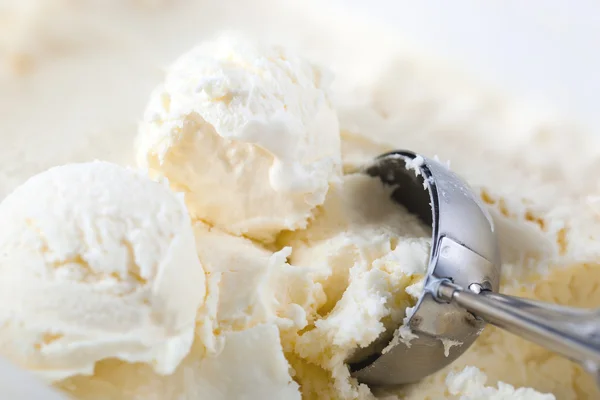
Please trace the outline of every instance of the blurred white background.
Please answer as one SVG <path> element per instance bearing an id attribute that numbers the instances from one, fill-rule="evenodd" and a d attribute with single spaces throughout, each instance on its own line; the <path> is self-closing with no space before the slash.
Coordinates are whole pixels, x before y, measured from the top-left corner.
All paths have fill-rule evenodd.
<path id="1" fill-rule="evenodd" d="M 600 2 L 593 0 L 566 1 L 562 0 L 497 1 L 457 0 L 452 1 L 436 0 L 333 0 L 341 5 L 350 6 L 363 15 L 383 21 L 394 28 L 408 40 L 429 53 L 446 58 L 456 65 L 472 73 L 485 82 L 517 94 L 537 104 L 558 109 L 600 134 L 600 117 L 598 110 L 600 87 Z"/>

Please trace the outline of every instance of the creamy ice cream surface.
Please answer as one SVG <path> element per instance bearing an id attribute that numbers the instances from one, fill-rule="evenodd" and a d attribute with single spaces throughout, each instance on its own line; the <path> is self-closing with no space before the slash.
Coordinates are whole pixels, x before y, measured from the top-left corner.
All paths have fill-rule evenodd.
<path id="1" fill-rule="evenodd" d="M 499 382 L 497 388 L 486 386 L 487 377 L 475 367 L 468 367 L 459 373 L 450 373 L 447 378 L 446 382 L 450 394 L 462 400 L 474 400 L 479 399 L 502 400 L 507 399 L 518 400 L 555 400 L 554 396 L 550 394 L 541 394 L 530 388 L 522 388 L 516 389 L 511 385 Z"/>
<path id="2" fill-rule="evenodd" d="M 359 386 L 350 376 L 345 361 L 375 342 L 379 336 L 400 326 L 408 308 L 414 304 L 417 298 L 410 295 L 410 287 L 418 284 L 425 274 L 428 261 L 431 233 L 417 218 L 390 200 L 390 192 L 378 179 L 361 174 L 349 174 L 344 177 L 341 184 L 333 187 L 324 205 L 308 228 L 303 231 L 286 233 L 279 238 L 279 245 L 286 244 L 293 249 L 289 262 L 299 265 L 311 265 L 327 271 L 320 280 L 326 299 L 315 315 L 312 329 L 301 332 L 294 341 L 295 356 L 292 363 L 297 372 L 305 398 L 314 399 L 325 397 L 345 399 L 368 398 L 372 396 L 365 385 Z"/>
<path id="3" fill-rule="evenodd" d="M 168 69 L 164 83 L 153 92 L 137 140 L 137 158 L 140 165 L 147 168 L 155 175 L 167 177 L 174 188 L 184 192 L 192 217 L 217 225 L 230 232 L 268 240 L 283 229 L 304 228 L 315 207 L 323 203 L 330 182 L 338 176 L 341 156 L 338 122 L 328 95 L 330 77 L 328 72 L 319 68 L 284 48 L 254 43 L 232 33 L 200 45 L 183 55 Z"/>
<path id="4" fill-rule="evenodd" d="M 0 203 L 0 217 L 3 223 L 0 233 L 0 299 L 0 350 L 4 356 L 50 382 L 55 382 L 74 375 L 92 375 L 96 362 L 110 358 L 149 364 L 159 374 L 171 374 L 191 349 L 197 312 L 203 303 L 206 290 L 203 267 L 197 257 L 192 226 L 183 201 L 167 187 L 131 170 L 104 161 L 56 167 L 30 178 Z"/>
<path id="5" fill-rule="evenodd" d="M 389 192 L 375 180 L 354 172 L 372 157 L 398 147 L 444 160 L 478 192 L 495 220 L 503 262 L 502 292 L 574 306 L 600 306 L 598 140 L 556 117 L 482 88 L 438 61 L 427 60 L 390 31 L 312 0 L 120 1 L 13 0 L 0 5 L 0 185 L 1 249 L 0 355 L 33 372 L 75 399 L 383 399 L 388 400 L 597 399 L 600 395 L 593 379 L 578 365 L 508 333 L 488 326 L 473 346 L 453 364 L 416 384 L 377 391 L 352 380 L 343 361 L 368 347 L 382 332 L 396 328 L 419 292 L 429 250 L 429 229 L 388 199 Z M 160 183 L 115 164 L 141 167 Z M 240 34 L 219 34 L 234 26 Z"/>

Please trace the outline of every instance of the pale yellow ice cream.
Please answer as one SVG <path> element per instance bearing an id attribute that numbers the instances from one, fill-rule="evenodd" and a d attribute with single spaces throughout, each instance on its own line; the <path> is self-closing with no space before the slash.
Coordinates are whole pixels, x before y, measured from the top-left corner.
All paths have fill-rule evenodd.
<path id="1" fill-rule="evenodd" d="M 299 265 L 315 266 L 330 272 L 320 280 L 327 300 L 320 308 L 310 330 L 300 333 L 294 341 L 295 364 L 304 397 L 316 399 L 326 397 L 344 399 L 369 398 L 366 386 L 359 388 L 356 381 L 352 379 L 344 362 L 359 349 L 367 347 L 388 329 L 394 329 L 402 324 L 406 308 L 414 304 L 416 299 L 405 289 L 420 282 L 427 268 L 431 231 L 415 217 L 390 200 L 390 192 L 378 179 L 361 174 L 351 174 L 344 177 L 342 183 L 332 188 L 323 207 L 307 230 L 282 234 L 278 243 L 288 245 L 293 249 L 289 262 Z"/>
<path id="2" fill-rule="evenodd" d="M 343 167 L 348 172 L 386 149 L 405 148 L 451 161 L 451 168 L 467 179 L 489 207 L 496 221 L 504 265 L 504 292 L 570 305 L 596 307 L 600 305 L 598 194 L 598 144 L 593 135 L 583 134 L 553 115 L 544 115 L 518 102 L 477 88 L 470 80 L 439 63 L 426 60 L 398 40 L 394 33 L 326 8 L 323 2 L 254 0 L 151 2 L 72 2 L 36 2 L 50 5 L 18 33 L 27 41 L 3 41 L 13 47 L 0 47 L 0 60 L 11 68 L 0 79 L 0 136 L 0 195 L 5 196 L 28 177 L 56 164 L 100 158 L 132 165 L 135 125 L 153 87 L 164 79 L 159 68 L 222 28 L 235 26 L 248 37 L 268 36 L 334 71 L 330 96 L 340 122 Z M 78 399 L 154 399 L 250 398 L 299 398 L 301 392 L 329 398 L 372 398 L 372 392 L 349 381 L 339 359 L 353 341 L 368 340 L 382 325 L 358 326 L 357 321 L 387 320 L 388 282 L 395 282 L 405 302 L 411 297 L 401 291 L 420 273 L 388 274 L 386 264 L 407 268 L 423 253 L 423 236 L 414 230 L 399 232 L 396 249 L 410 248 L 410 255 L 384 246 L 386 239 L 365 245 L 358 232 L 347 244 L 362 254 L 355 264 L 344 269 L 346 253 L 335 230 L 325 232 L 317 247 L 300 237 L 318 232 L 319 221 L 333 221 L 327 204 L 345 196 L 349 176 L 324 195 L 325 206 L 309 206 L 307 225 L 294 227 L 295 232 L 279 235 L 276 229 L 266 229 L 269 245 L 241 238 L 224 224 L 219 231 L 200 222 L 194 227 L 201 261 L 208 271 L 206 303 L 199 311 L 194 347 L 172 375 L 157 375 L 148 364 L 114 360 L 99 361 L 92 377 L 76 376 L 56 384 Z M 449 367 L 413 386 L 375 395 L 382 399 L 424 399 L 535 398 L 532 390 L 554 394 L 557 399 L 596 399 L 600 395 L 592 378 L 578 365 L 491 326 L 465 355 Z M 362 297 L 381 300 L 372 314 L 359 313 L 346 320 L 348 306 Z M 64 47 L 52 47 L 34 31 L 59 39 Z M 349 281 L 351 268 L 359 277 L 371 276 L 373 286 L 364 287 L 365 280 Z M 334 324 L 348 321 L 349 330 L 333 330 Z M 353 232 L 350 218 L 336 221 Z M 26 54 L 25 63 L 5 54 Z M 0 25 L 15 38 L 14 26 Z M 322 343 L 325 353 L 314 350 Z"/>
<path id="3" fill-rule="evenodd" d="M 164 185 L 131 170 L 104 161 L 56 167 L 31 178 L 4 199 L 0 205 L 0 341 L 0 352 L 18 365 L 32 371 L 46 381 L 53 382 L 75 375 L 92 375 L 96 362 L 111 358 L 150 364 L 158 374 L 171 374 L 190 350 L 193 340 L 197 312 L 203 304 L 206 291 L 204 271 L 197 255 L 191 223 L 183 201 Z"/>
<path id="4" fill-rule="evenodd" d="M 78 377 L 60 383 L 60 387 L 79 398 L 86 399 L 108 398 L 121 399 L 226 399 L 244 396 L 249 399 L 275 398 L 280 399 L 301 399 L 299 386 L 292 378 L 280 336 L 290 335 L 307 326 L 307 319 L 324 300 L 324 294 L 315 276 L 319 274 L 318 269 L 295 267 L 285 261 L 291 249 L 285 248 L 277 252 L 269 251 L 247 239 L 233 236 L 198 222 L 195 227 L 199 257 L 207 272 L 207 292 L 206 305 L 199 315 L 194 348 L 175 373 L 169 376 L 159 376 L 147 367 L 121 362 L 108 362 L 101 364 L 92 378 Z"/>
<path id="5" fill-rule="evenodd" d="M 323 203 L 330 183 L 338 176 L 341 156 L 338 122 L 327 92 L 330 84 L 330 74 L 284 48 L 254 43 L 232 33 L 202 44 L 183 55 L 168 68 L 164 83 L 153 92 L 137 140 L 137 159 L 140 166 L 149 169 L 154 176 L 166 176 L 174 189 L 184 192 L 191 215 L 237 235 L 241 234 L 269 241 L 281 230 L 304 228 L 315 207 Z"/>

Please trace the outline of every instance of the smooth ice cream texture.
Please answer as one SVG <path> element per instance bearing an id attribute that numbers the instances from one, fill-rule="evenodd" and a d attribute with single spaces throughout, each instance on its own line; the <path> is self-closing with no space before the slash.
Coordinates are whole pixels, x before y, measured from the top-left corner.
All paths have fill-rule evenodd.
<path id="1" fill-rule="evenodd" d="M 327 14 L 324 4 L 260 1 L 232 2 L 125 2 L 103 3 L 50 0 L 26 14 L 25 24 L 0 24 L 0 70 L 1 109 L 0 196 L 5 196 L 29 177 L 55 165 L 103 158 L 126 166 L 134 163 L 131 147 L 139 118 L 151 88 L 164 79 L 147 108 L 159 116 L 172 115 L 161 109 L 172 67 L 163 76 L 158 68 L 194 46 L 197 39 L 229 25 L 243 30 L 247 39 L 235 39 L 229 47 L 250 68 L 254 57 L 273 47 L 254 43 L 250 38 L 265 33 L 294 49 L 280 52 L 302 54 L 332 69 L 336 78 L 332 81 L 322 72 L 318 84 L 339 119 L 344 176 L 329 175 L 323 199 L 295 197 L 271 181 L 283 158 L 262 142 L 237 135 L 245 125 L 241 122 L 225 140 L 212 110 L 221 110 L 230 122 L 243 109 L 227 99 L 253 104 L 245 93 L 233 91 L 214 107 L 192 88 L 210 67 L 192 68 L 181 75 L 191 79 L 186 102 L 207 124 L 187 130 L 160 129 L 160 118 L 144 116 L 134 155 L 154 177 L 168 176 L 169 167 L 186 179 L 170 180 L 172 190 L 184 192 L 189 210 L 193 197 L 185 186 L 208 170 L 220 183 L 193 187 L 202 202 L 209 194 L 224 210 L 235 202 L 248 202 L 239 214 L 212 219 L 192 213 L 196 248 L 205 277 L 206 295 L 196 311 L 194 344 L 172 374 L 157 373 L 151 361 L 132 362 L 114 355 L 96 362 L 92 376 L 83 371 L 53 384 L 78 399 L 265 399 L 334 398 L 402 400 L 549 399 L 597 399 L 598 391 L 593 378 L 572 362 L 499 329 L 488 326 L 472 347 L 452 365 L 414 385 L 384 391 L 371 389 L 350 379 L 342 361 L 356 343 L 365 343 L 400 316 L 418 293 L 429 236 L 400 208 L 392 219 L 385 216 L 394 206 L 381 197 L 370 217 L 390 223 L 370 223 L 359 217 L 372 209 L 354 201 L 381 187 L 353 172 L 380 153 L 401 148 L 451 161 L 451 168 L 469 182 L 493 214 L 503 259 L 503 292 L 572 306 L 595 307 L 600 306 L 598 228 L 597 139 L 550 115 L 541 114 L 520 102 L 481 89 L 440 62 L 432 63 L 399 42 L 393 33 L 338 12 Z M 257 177 L 241 162 L 222 162 L 237 168 L 221 168 L 193 156 L 221 154 L 250 160 L 265 173 Z M 21 362 L 24 353 L 2 346 L 0 353 L 26 369 L 36 368 Z M 204 61 L 223 71 L 226 63 L 211 50 L 202 50 Z M 253 82 L 267 95 L 275 90 L 264 79 L 259 73 Z M 300 155 L 294 159 L 306 173 L 313 161 Z M 255 225 L 241 223 L 267 211 L 270 215 Z M 289 97 L 303 94 L 300 103 L 312 104 L 311 96 L 300 89 Z M 234 67 L 222 75 L 242 77 L 244 68 Z M 246 191 L 255 190 L 262 202 L 250 202 Z M 233 79 L 222 79 L 225 94 Z M 188 290 L 179 285 L 176 293 L 188 296 Z M 166 125 L 186 119 L 183 112 Z M 294 212 L 275 214 L 283 205 Z M 221 48 L 213 43 L 201 45 L 205 49 Z M 306 128 L 307 136 L 323 130 Z"/>
<path id="2" fill-rule="evenodd" d="M 173 188 L 184 193 L 192 217 L 215 225 L 233 234 L 268 240 L 284 229 L 292 230 L 305 227 L 315 207 L 323 203 L 330 183 L 339 176 L 341 154 L 338 121 L 328 94 L 330 74 L 284 48 L 254 43 L 232 33 L 200 45 L 180 57 L 168 68 L 164 82 L 153 93 L 145 113 L 137 141 L 137 159 L 140 166 L 148 168 L 154 176 L 167 176 Z"/>
<path id="3" fill-rule="evenodd" d="M 74 375 L 92 375 L 96 362 L 110 358 L 149 364 L 159 374 L 171 374 L 189 351 L 193 340 L 197 312 L 203 303 L 206 290 L 204 271 L 197 256 L 192 226 L 183 200 L 164 184 L 155 182 L 135 171 L 105 162 L 92 162 L 56 167 L 30 178 L 0 203 L 0 218 L 3 222 L 0 234 L 0 350 L 3 355 L 47 381 L 55 382 Z"/>
<path id="4" fill-rule="evenodd" d="M 446 383 L 450 394 L 462 400 L 476 400 L 480 399 L 499 400 L 555 400 L 554 396 L 550 394 L 542 394 L 537 392 L 530 388 L 520 388 L 516 389 L 511 385 L 501 382 L 499 382 L 497 387 L 486 386 L 487 378 L 481 371 L 474 367 L 467 367 L 459 373 L 450 373 L 446 379 Z"/>

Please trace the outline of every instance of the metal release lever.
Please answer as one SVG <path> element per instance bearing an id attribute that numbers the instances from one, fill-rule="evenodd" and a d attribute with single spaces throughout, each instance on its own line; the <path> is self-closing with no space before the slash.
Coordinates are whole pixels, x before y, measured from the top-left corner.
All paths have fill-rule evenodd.
<path id="1" fill-rule="evenodd" d="M 470 285 L 468 291 L 454 284 L 447 280 L 442 280 L 437 288 L 436 299 L 440 301 L 450 302 L 460 306 L 487 322 L 562 355 L 579 363 L 589 372 L 595 375 L 599 384 L 600 348 L 600 310 L 583 309 L 562 306 L 500 294 L 487 290 L 476 284 Z"/>

